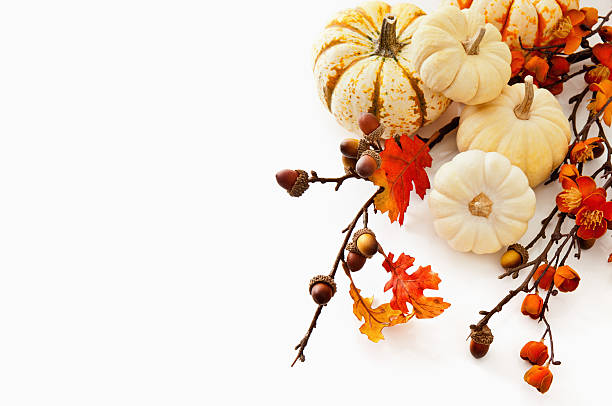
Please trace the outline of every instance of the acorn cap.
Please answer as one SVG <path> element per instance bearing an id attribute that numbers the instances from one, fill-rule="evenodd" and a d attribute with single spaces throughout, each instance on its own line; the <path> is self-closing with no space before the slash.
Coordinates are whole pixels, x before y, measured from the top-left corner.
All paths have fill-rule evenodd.
<path id="1" fill-rule="evenodd" d="M 299 169 L 296 169 L 298 176 L 295 183 L 292 188 L 288 192 L 290 196 L 297 197 L 301 196 L 309 187 L 308 179 L 309 177 L 307 172 Z"/>
<path id="2" fill-rule="evenodd" d="M 357 157 L 360 157 L 363 153 L 364 151 L 369 150 L 370 150 L 370 144 L 366 139 L 362 138 L 363 139 L 359 139 L 358 147 L 357 152 Z"/>
<path id="3" fill-rule="evenodd" d="M 485 345 L 490 345 L 493 341 L 494 337 L 489 327 L 486 325 L 478 330 L 474 330 L 470 335 L 471 338 L 475 343 Z"/>
<path id="4" fill-rule="evenodd" d="M 327 275 L 317 275 L 310 280 L 309 285 L 309 293 L 311 293 L 312 289 L 313 286 L 318 283 L 324 283 L 328 285 L 332 288 L 332 297 L 336 292 L 336 285 L 334 279 Z"/>
<path id="5" fill-rule="evenodd" d="M 355 240 L 353 241 L 352 241 L 347 244 L 345 249 L 350 252 L 357 253 L 361 255 L 360 251 L 358 249 L 356 244 L 356 240 Z"/>
<path id="6" fill-rule="evenodd" d="M 522 261 L 521 265 L 527 263 L 529 259 L 529 255 L 527 249 L 526 251 L 525 247 L 520 244 L 516 243 L 518 244 L 513 244 L 508 247 L 507 251 L 513 250 L 517 252 L 521 256 L 522 260 Z"/>
<path id="7" fill-rule="evenodd" d="M 380 140 L 385 130 L 384 124 L 380 124 L 374 131 L 369 134 L 365 134 L 364 137 L 369 143 L 375 143 L 375 142 Z"/>
<path id="8" fill-rule="evenodd" d="M 368 155 L 375 159 L 377 165 L 377 169 L 380 168 L 382 161 L 380 155 L 375 151 L 369 149 L 364 151 L 363 151 L 360 156 L 361 157 L 365 155 Z"/>

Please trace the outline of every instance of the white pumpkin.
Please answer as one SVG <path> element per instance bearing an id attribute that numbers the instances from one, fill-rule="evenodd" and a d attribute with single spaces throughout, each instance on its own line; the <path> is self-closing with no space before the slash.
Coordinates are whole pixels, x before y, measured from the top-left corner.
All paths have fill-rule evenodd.
<path id="1" fill-rule="evenodd" d="M 429 206 L 434 218 L 434 227 L 438 235 L 446 240 L 453 249 L 463 252 L 473 251 L 478 254 L 492 253 L 519 240 L 527 230 L 528 222 L 534 215 L 536 203 L 535 194 L 528 184 L 526 177 L 520 169 L 511 165 L 510 161 L 502 155 L 494 152 L 487 153 L 475 150 L 460 153 L 451 161 L 443 165 L 436 173 L 428 200 Z"/>
<path id="2" fill-rule="evenodd" d="M 336 15 L 326 27 L 314 50 L 314 73 L 320 98 L 339 123 L 349 131 L 361 134 L 358 124 L 358 117 L 365 112 L 370 112 L 378 117 L 387 130 L 383 137 L 413 133 L 423 126 L 439 117 L 450 104 L 450 100 L 424 86 L 407 55 L 412 36 L 424 12 L 412 4 L 398 4 L 392 7 L 384 2 L 368 2 L 359 7 L 343 11 Z"/>
<path id="3" fill-rule="evenodd" d="M 456 139 L 459 152 L 474 149 L 499 152 L 510 159 L 511 163 L 521 168 L 528 178 L 530 186 L 534 187 L 548 178 L 554 169 L 562 163 L 567 153 L 571 136 L 569 122 L 556 98 L 547 89 L 534 89 L 532 76 L 525 77 L 525 84 L 521 83 L 506 87 L 498 98 L 488 103 L 476 106 L 468 106 L 462 111 Z"/>
<path id="4" fill-rule="evenodd" d="M 492 24 L 501 32 L 503 40 L 514 50 L 521 50 L 519 38 L 520 37 L 524 47 L 542 46 L 547 45 L 551 40 L 555 39 L 554 30 L 564 13 L 568 10 L 579 8 L 579 0 L 446 0 L 443 4 L 456 6 L 462 9 L 469 8 L 479 14 L 484 15 L 487 22 Z"/>
<path id="5" fill-rule="evenodd" d="M 502 40 L 499 32 L 492 24 L 486 24 L 482 15 L 466 10 L 462 11 L 455 7 L 446 6 L 423 18 L 413 37 L 413 44 L 411 48 L 411 55 L 416 69 L 425 84 L 434 91 L 442 93 L 451 100 L 471 105 L 484 103 L 492 100 L 498 96 L 510 78 L 512 56 L 509 48 Z"/>

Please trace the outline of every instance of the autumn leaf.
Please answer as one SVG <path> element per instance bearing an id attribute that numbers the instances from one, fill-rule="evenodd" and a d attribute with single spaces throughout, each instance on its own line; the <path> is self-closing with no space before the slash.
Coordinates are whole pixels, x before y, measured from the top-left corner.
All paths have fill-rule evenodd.
<path id="1" fill-rule="evenodd" d="M 611 263 L 612 263 L 612 255 L 611 253 L 608 259 L 608 262 Z"/>
<path id="2" fill-rule="evenodd" d="M 396 262 L 393 262 L 394 255 L 390 253 L 385 258 L 383 265 L 386 271 L 392 273 L 391 278 L 386 284 L 384 288 L 385 292 L 392 288 L 393 297 L 390 303 L 391 309 L 398 310 L 405 314 L 409 313 L 407 304 L 410 303 L 417 318 L 432 318 L 441 314 L 450 304 L 445 302 L 439 297 L 428 297 L 423 294 L 424 289 L 432 289 L 437 290 L 440 279 L 437 274 L 432 271 L 430 266 L 423 267 L 419 267 L 417 271 L 411 274 L 406 274 L 406 269 L 410 268 L 414 263 L 414 258 L 408 255 L 401 253 Z"/>
<path id="3" fill-rule="evenodd" d="M 375 201 L 375 206 L 377 210 L 388 213 L 391 222 L 398 220 L 401 226 L 404 221 L 404 214 L 410 203 L 410 195 L 413 188 L 422 199 L 430 185 L 429 180 L 424 168 L 431 166 L 432 161 L 428 146 L 417 137 L 411 138 L 406 135 L 403 135 L 397 139 L 386 140 L 384 149 L 380 154 L 382 161 L 381 168 L 373 174 L 370 180 L 377 185 L 385 188 L 384 192 L 378 195 Z"/>
<path id="4" fill-rule="evenodd" d="M 363 320 L 364 324 L 359 329 L 361 333 L 365 335 L 373 342 L 377 342 L 384 338 L 382 333 L 382 329 L 406 322 L 413 317 L 414 313 L 405 315 L 401 311 L 392 309 L 389 303 L 383 304 L 374 309 L 372 307 L 373 298 L 363 298 L 360 294 L 360 290 L 351 282 L 350 291 L 350 297 L 354 300 L 353 309 L 354 314 L 359 320 Z"/>

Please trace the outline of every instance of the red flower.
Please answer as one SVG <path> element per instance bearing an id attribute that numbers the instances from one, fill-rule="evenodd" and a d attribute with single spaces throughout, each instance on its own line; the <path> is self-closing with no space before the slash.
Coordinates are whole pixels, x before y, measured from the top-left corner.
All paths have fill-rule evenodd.
<path id="1" fill-rule="evenodd" d="M 580 281 L 580 276 L 570 267 L 566 265 L 557 268 L 554 278 L 554 283 L 559 291 L 564 292 L 571 292 L 575 290 L 578 286 Z"/>
<path id="2" fill-rule="evenodd" d="M 602 39 L 602 40 L 607 42 L 612 41 L 612 26 L 603 26 L 599 31 L 600 36 Z"/>
<path id="3" fill-rule="evenodd" d="M 554 76 L 560 76 L 569 72 L 570 68 L 570 64 L 565 57 L 557 56 L 553 56 L 550 60 L 550 64 L 549 75 Z"/>
<path id="4" fill-rule="evenodd" d="M 605 195 L 605 191 L 601 188 L 597 188 L 594 180 L 588 176 L 580 176 L 574 181 L 568 177 L 563 178 L 562 183 L 563 191 L 556 196 L 556 203 L 560 211 L 565 213 L 576 214 L 581 207 L 585 198 L 595 193 Z"/>
<path id="5" fill-rule="evenodd" d="M 582 206 L 576 215 L 576 223 L 579 227 L 577 234 L 580 238 L 586 240 L 595 238 L 599 238 L 604 235 L 607 230 L 608 221 L 612 221 L 612 201 L 606 202 L 606 196 L 604 191 L 604 194 L 594 193 L 583 200 Z"/>
<path id="6" fill-rule="evenodd" d="M 529 316 L 533 319 L 537 319 L 542 311 L 543 305 L 543 299 L 537 294 L 528 294 L 525 298 L 522 304 L 521 309 L 522 314 Z"/>
<path id="7" fill-rule="evenodd" d="M 608 68 L 612 69 L 612 44 L 606 43 L 601 43 L 595 45 L 592 49 L 593 55 L 599 62 L 601 64 L 608 67 Z"/>
<path id="8" fill-rule="evenodd" d="M 524 376 L 524 380 L 530 385 L 535 387 L 539 392 L 543 393 L 547 392 L 551 384 L 553 379 L 553 375 L 548 367 L 534 365 L 528 370 Z"/>
<path id="9" fill-rule="evenodd" d="M 540 341 L 530 341 L 524 345 L 520 352 L 520 356 L 521 358 L 530 362 L 535 365 L 543 365 L 548 358 L 548 350 L 547 346 Z"/>
<path id="10" fill-rule="evenodd" d="M 533 281 L 537 281 L 544 272 L 544 274 L 539 281 L 538 285 L 541 289 L 548 290 L 553 280 L 556 270 L 552 265 L 546 264 L 541 264 L 537 269 L 533 276 Z"/>
<path id="11" fill-rule="evenodd" d="M 573 163 L 583 163 L 594 158 L 593 150 L 598 146 L 598 144 L 602 139 L 598 137 L 593 137 L 583 141 L 579 142 L 574 145 L 570 153 L 570 161 Z M 612 107 L 612 103 L 610 106 Z"/>

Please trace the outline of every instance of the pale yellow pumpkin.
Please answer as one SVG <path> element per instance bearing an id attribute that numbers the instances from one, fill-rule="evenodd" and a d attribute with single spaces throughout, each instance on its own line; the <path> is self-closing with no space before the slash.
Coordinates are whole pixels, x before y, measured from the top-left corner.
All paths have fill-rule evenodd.
<path id="1" fill-rule="evenodd" d="M 408 57 L 412 36 L 424 12 L 416 6 L 409 4 L 398 4 L 392 7 L 384 2 L 368 2 L 359 7 L 339 12 L 326 27 L 314 48 L 314 73 L 317 83 L 317 89 L 321 100 L 341 125 L 350 131 L 360 134 L 358 119 L 361 113 L 369 112 L 377 116 L 386 128 L 385 138 L 397 135 L 413 133 L 423 126 L 439 117 L 450 104 L 450 100 L 424 86 Z"/>
<path id="2" fill-rule="evenodd" d="M 476 106 L 468 106 L 462 111 L 456 139 L 459 151 L 476 149 L 484 151 L 496 151 L 507 157 L 512 163 L 522 169 L 527 176 L 531 187 L 535 187 L 548 178 L 553 170 L 562 163 L 567 153 L 571 136 L 569 122 L 556 98 L 548 90 L 534 88 L 532 76 L 527 76 L 525 82 L 506 87 L 498 98 L 488 103 Z"/>
<path id="3" fill-rule="evenodd" d="M 579 8 L 579 0 L 445 0 L 443 4 L 456 6 L 463 9 L 469 8 L 476 12 L 485 16 L 487 22 L 492 24 L 501 32 L 503 40 L 514 50 L 520 49 L 519 36 L 525 47 L 542 46 L 547 44 L 554 39 L 553 31 L 566 11 Z"/>
<path id="4" fill-rule="evenodd" d="M 511 76 L 511 53 L 507 45 L 502 41 L 499 31 L 492 25 L 485 22 L 483 16 L 468 10 L 462 11 L 455 7 L 446 6 L 423 18 L 413 37 L 413 43 L 411 47 L 411 55 L 416 69 L 425 84 L 434 91 L 439 91 L 452 100 L 472 105 L 490 101 L 499 95 Z"/>
<path id="5" fill-rule="evenodd" d="M 527 178 L 519 168 L 512 166 L 509 160 L 499 153 L 473 150 L 460 153 L 440 168 L 434 178 L 432 189 L 428 198 L 428 203 L 434 219 L 434 227 L 438 235 L 446 240 L 453 249 L 463 252 L 471 251 L 478 254 L 492 253 L 516 242 L 521 238 L 527 229 L 529 221 L 535 213 L 536 199 L 533 190 L 529 188 Z"/>

